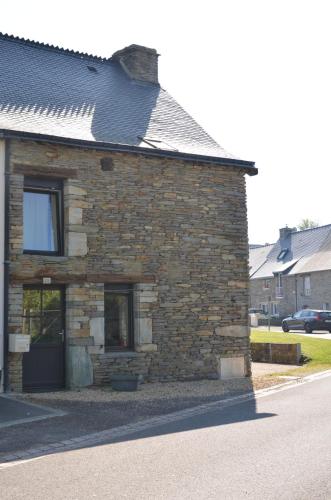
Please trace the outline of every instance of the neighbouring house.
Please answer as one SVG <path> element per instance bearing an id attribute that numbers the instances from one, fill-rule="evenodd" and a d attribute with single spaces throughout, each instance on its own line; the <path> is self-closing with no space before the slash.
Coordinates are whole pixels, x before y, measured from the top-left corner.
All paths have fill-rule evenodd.
<path id="1" fill-rule="evenodd" d="M 158 83 L 158 53 L 153 49 L 132 44 L 107 59 L 4 35 L 0 35 L 0 97 L 1 253 L 1 299 L 4 309 L 0 331 L 3 338 L 2 371 L 5 390 L 24 391 L 79 387 L 109 382 L 113 373 L 137 374 L 148 381 L 248 375 L 250 371 L 247 315 L 249 294 L 247 229 L 245 195 L 245 176 L 258 173 L 253 163 L 231 156 L 208 135 Z"/>
<path id="2" fill-rule="evenodd" d="M 249 256 L 250 274 L 250 307 L 263 310 L 267 314 L 282 318 L 294 312 L 304 308 L 325 309 L 331 309 L 331 224 L 298 232 L 295 228 L 280 228 L 278 241 L 274 244 L 261 246 L 256 245 L 250 246 Z"/>

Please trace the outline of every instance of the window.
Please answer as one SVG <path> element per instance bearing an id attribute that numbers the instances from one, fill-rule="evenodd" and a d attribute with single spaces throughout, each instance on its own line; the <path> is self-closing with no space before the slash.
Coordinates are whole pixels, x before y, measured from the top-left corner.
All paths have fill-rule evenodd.
<path id="1" fill-rule="evenodd" d="M 283 298 L 283 280 L 281 272 L 276 275 L 276 298 Z"/>
<path id="2" fill-rule="evenodd" d="M 322 309 L 325 310 L 329 310 L 330 308 L 330 307 L 329 303 L 325 302 L 327 303 L 323 303 L 323 305 Z"/>
<path id="3" fill-rule="evenodd" d="M 288 252 L 288 249 L 284 249 L 282 250 L 281 250 L 277 258 L 277 260 L 283 260 Z"/>
<path id="4" fill-rule="evenodd" d="M 262 314 L 267 315 L 268 313 L 268 304 L 264 303 L 261 303 L 260 306 L 260 308 L 262 312 Z"/>
<path id="5" fill-rule="evenodd" d="M 264 289 L 270 289 L 271 284 L 271 280 L 269 279 L 264 279 L 263 286 Z"/>
<path id="6" fill-rule="evenodd" d="M 62 181 L 54 180 L 46 180 L 30 178 L 25 178 L 24 189 L 23 212 L 23 247 L 25 253 L 50 254 L 58 255 L 62 253 L 63 244 L 62 229 Z"/>
<path id="7" fill-rule="evenodd" d="M 273 316 L 277 316 L 279 315 L 278 310 L 278 303 L 274 302 L 271 305 L 271 313 Z"/>
<path id="8" fill-rule="evenodd" d="M 134 345 L 133 332 L 133 293 L 132 286 L 127 284 L 107 285 L 105 287 L 105 344 L 106 350 L 132 350 Z"/>
<path id="9" fill-rule="evenodd" d="M 310 296 L 311 294 L 311 289 L 310 276 L 304 276 L 304 295 L 306 296 Z"/>

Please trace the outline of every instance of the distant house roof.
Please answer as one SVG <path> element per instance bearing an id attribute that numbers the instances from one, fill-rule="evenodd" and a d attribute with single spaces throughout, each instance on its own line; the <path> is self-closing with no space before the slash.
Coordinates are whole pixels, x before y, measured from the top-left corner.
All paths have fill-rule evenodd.
<path id="1" fill-rule="evenodd" d="M 250 275 L 251 279 L 267 278 L 273 277 L 275 273 L 279 273 L 291 275 L 302 273 L 307 273 L 316 271 L 331 270 L 331 224 L 306 230 L 289 233 L 286 238 L 280 239 L 274 244 L 256 248 L 250 248 Z M 279 260 L 282 250 L 287 250 L 287 252 L 283 252 L 284 258 Z"/>
<path id="2" fill-rule="evenodd" d="M 170 156 L 177 154 L 187 154 L 216 159 L 247 168 L 252 173 L 257 173 L 253 162 L 246 162 L 228 153 L 212 139 L 170 95 L 156 83 L 147 83 L 131 79 L 116 59 L 106 59 L 63 49 L 6 35 L 0 34 L 0 129 L 5 130 L 83 141 L 94 144 L 124 145 L 150 152 L 165 151 Z"/>

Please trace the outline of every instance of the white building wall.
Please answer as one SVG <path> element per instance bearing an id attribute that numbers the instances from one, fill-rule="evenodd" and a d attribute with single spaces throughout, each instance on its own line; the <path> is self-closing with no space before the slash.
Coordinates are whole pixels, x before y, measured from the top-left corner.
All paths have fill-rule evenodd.
<path id="1" fill-rule="evenodd" d="M 5 200 L 4 202 L 5 194 L 5 141 L 0 139 L 0 367 L 1 371 L 0 388 L 0 392 L 3 392 L 3 382 L 4 376 L 3 372 L 4 358 L 4 323 L 3 319 L 4 303 L 4 234 L 5 212 Z"/>

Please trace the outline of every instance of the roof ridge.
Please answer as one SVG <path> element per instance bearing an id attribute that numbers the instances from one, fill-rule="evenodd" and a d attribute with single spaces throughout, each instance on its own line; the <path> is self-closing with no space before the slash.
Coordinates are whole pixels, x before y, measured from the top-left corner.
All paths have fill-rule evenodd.
<path id="1" fill-rule="evenodd" d="M 331 222 L 330 224 L 326 224 L 321 226 L 317 226 L 312 228 L 303 229 L 298 231 L 295 231 L 291 232 L 291 236 L 292 235 L 304 232 L 316 230 L 321 229 L 328 227 L 330 227 L 331 229 Z"/>
<path id="2" fill-rule="evenodd" d="M 41 42 L 40 42 L 9 34 L 0 32 L 0 39 L 22 44 L 25 45 L 36 48 L 40 48 L 44 50 L 47 50 L 64 54 L 71 56 L 80 58 L 84 58 L 96 60 L 99 62 L 109 62 L 112 58 L 107 58 L 73 50 Z"/>
<path id="3" fill-rule="evenodd" d="M 258 247 L 251 247 L 250 250 L 256 250 L 264 248 L 271 246 L 273 246 L 277 243 L 275 241 L 274 243 L 270 243 L 262 245 L 256 246 Z"/>

